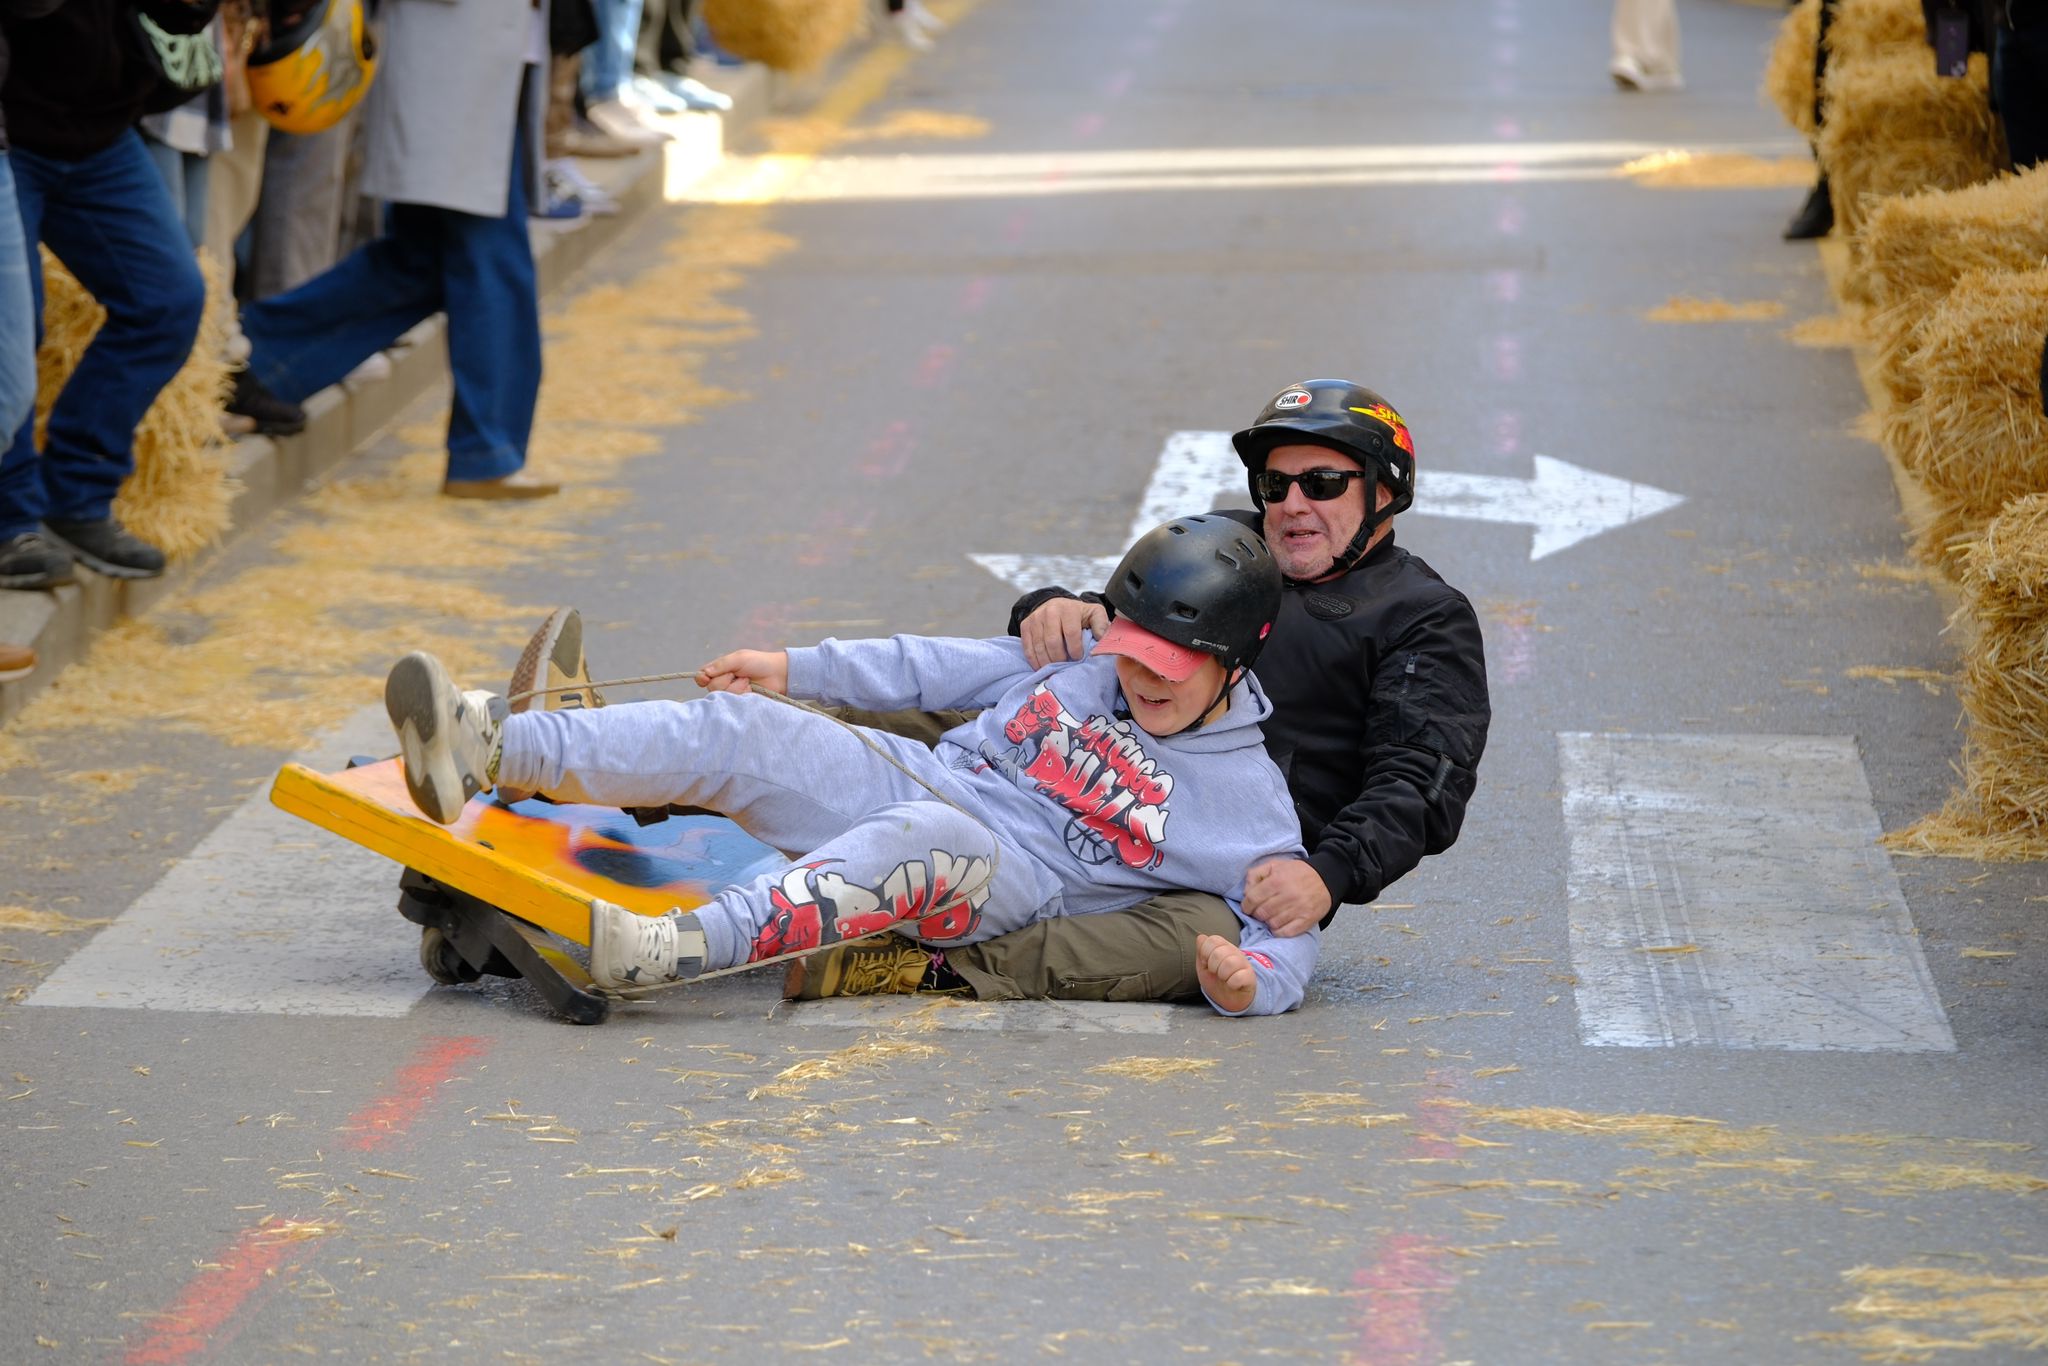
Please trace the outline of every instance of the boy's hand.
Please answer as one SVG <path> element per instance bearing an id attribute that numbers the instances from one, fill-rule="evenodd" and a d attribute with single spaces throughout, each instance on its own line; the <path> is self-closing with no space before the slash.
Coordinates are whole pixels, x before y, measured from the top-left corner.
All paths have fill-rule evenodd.
<path id="1" fill-rule="evenodd" d="M 1213 1004 L 1227 1011 L 1240 1012 L 1250 1007 L 1256 997 L 1256 976 L 1252 965 L 1238 946 L 1221 936 L 1199 935 L 1196 943 L 1198 981 L 1204 993 Z"/>
<path id="2" fill-rule="evenodd" d="M 1262 922 L 1277 937 L 1299 936 L 1318 923 L 1331 907 L 1330 891 L 1311 865 L 1304 860 L 1290 857 L 1270 860 L 1249 870 L 1242 906 L 1246 914 Z"/>
<path id="3" fill-rule="evenodd" d="M 788 657 L 786 651 L 737 650 L 721 656 L 700 668 L 695 675 L 696 684 L 707 691 L 747 693 L 757 686 L 778 693 L 788 693 Z"/>
<path id="4" fill-rule="evenodd" d="M 1035 669 L 1054 663 L 1078 660 L 1083 656 L 1082 630 L 1086 629 L 1099 637 L 1109 626 L 1108 613 L 1102 605 L 1069 598 L 1051 598 L 1019 623 L 1019 636 L 1029 664 Z"/>

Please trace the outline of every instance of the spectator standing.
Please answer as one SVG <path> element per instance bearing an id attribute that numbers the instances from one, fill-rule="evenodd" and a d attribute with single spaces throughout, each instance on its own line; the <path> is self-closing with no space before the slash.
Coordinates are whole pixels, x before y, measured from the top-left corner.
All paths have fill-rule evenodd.
<path id="1" fill-rule="evenodd" d="M 195 34 L 211 20 L 218 0 L 71 0 L 41 18 L 15 17 L 19 10 L 0 11 L 13 62 L 0 101 L 8 130 L 32 306 L 40 331 L 41 279 L 37 242 L 45 243 L 108 314 L 50 409 L 43 449 L 37 450 L 33 415 L 20 422 L 0 466 L 0 588 L 44 588 L 69 580 L 75 558 L 113 577 L 150 578 L 163 572 L 163 552 L 129 533 L 111 513 L 112 500 L 133 465 L 135 427 L 190 353 L 204 303 L 204 284 L 173 203 L 134 126 L 158 78 L 133 21 L 138 10 L 168 33 Z"/>
<path id="2" fill-rule="evenodd" d="M 364 194 L 390 202 L 384 234 L 294 290 L 249 305 L 242 324 L 251 344 L 249 368 L 267 389 L 295 403 L 336 382 L 426 318 L 443 311 L 453 388 L 444 494 L 472 498 L 530 498 L 551 495 L 560 487 L 523 470 L 542 367 L 536 275 L 526 225 L 548 52 L 546 10 L 485 0 L 409 1 L 387 6 L 380 69 L 365 101 Z"/>
<path id="3" fill-rule="evenodd" d="M 1609 71 L 1618 87 L 1627 91 L 1676 91 L 1684 88 L 1680 67 L 1680 32 L 1675 0 L 1614 0 L 1611 19 L 1612 56 Z"/>
<path id="4" fill-rule="evenodd" d="M 12 168 L 6 153 L 5 119 L 0 119 L 0 429 L 12 431 L 32 414 L 36 387 L 35 350 L 35 311 L 29 283 L 28 254 L 16 201 Z M 5 84 L 8 56 L 4 20 L 46 15 L 60 0 L 9 0 L 0 11 L 0 86 Z M 0 641 L 0 682 L 13 681 L 31 674 L 37 663 L 35 651 L 26 645 Z"/>
<path id="5" fill-rule="evenodd" d="M 1833 229 L 1834 216 L 1827 173 L 1823 168 L 1806 201 L 1788 224 L 1783 234 L 1787 241 L 1811 240 L 1824 237 Z M 1813 109 L 1815 132 L 1814 140 L 1816 159 L 1820 128 L 1824 118 L 1823 92 L 1828 55 L 1827 34 L 1837 7 L 1837 0 L 1819 0 L 1814 59 L 1814 88 Z"/>

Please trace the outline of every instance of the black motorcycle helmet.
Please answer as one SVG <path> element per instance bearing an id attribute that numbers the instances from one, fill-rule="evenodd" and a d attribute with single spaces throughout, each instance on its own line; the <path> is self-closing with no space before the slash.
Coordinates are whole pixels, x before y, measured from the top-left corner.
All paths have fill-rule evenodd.
<path id="1" fill-rule="evenodd" d="M 1215 656 L 1226 669 L 1226 691 L 1237 670 L 1253 665 L 1278 613 L 1282 590 L 1282 574 L 1263 538 L 1241 522 L 1225 516 L 1208 514 L 1174 519 L 1146 533 L 1125 554 L 1109 578 L 1103 595 L 1117 615 L 1172 643 Z"/>
<path id="2" fill-rule="evenodd" d="M 1314 379 L 1289 386 L 1267 402 L 1251 426 L 1232 435 L 1233 445 L 1247 469 L 1248 487 L 1265 467 L 1269 452 L 1282 445 L 1307 444 L 1325 446 L 1351 458 L 1389 490 L 1392 501 L 1381 510 L 1375 497 L 1367 496 L 1365 518 L 1354 541 L 1338 556 L 1333 567 L 1338 573 L 1352 567 L 1382 520 L 1408 508 L 1413 502 L 1415 467 L 1414 445 L 1406 422 L 1380 394 L 1348 380 Z M 1254 505 L 1263 512 L 1264 504 L 1254 487 L 1250 490 Z"/>

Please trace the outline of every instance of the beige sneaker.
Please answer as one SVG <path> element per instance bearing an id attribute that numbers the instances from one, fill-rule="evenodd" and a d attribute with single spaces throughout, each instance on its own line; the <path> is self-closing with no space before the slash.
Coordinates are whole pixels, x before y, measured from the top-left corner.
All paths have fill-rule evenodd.
<path id="1" fill-rule="evenodd" d="M 531 637 L 514 668 L 507 689 L 510 712 L 582 709 L 605 706 L 604 699 L 591 684 L 583 649 L 583 630 L 578 609 L 563 606 L 550 614 Z M 529 799 L 534 793 L 505 787 L 498 792 L 501 800 L 509 803 Z M 521 696 L 539 689 L 551 690 L 532 696 Z"/>

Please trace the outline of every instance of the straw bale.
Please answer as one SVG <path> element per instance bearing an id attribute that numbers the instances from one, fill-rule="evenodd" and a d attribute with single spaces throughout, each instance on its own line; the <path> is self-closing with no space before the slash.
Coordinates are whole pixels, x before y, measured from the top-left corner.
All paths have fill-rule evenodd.
<path id="1" fill-rule="evenodd" d="M 135 468 L 122 487 L 114 505 L 115 514 L 140 537 L 175 557 L 191 554 L 217 541 L 228 525 L 228 510 L 237 488 L 222 459 L 227 445 L 219 422 L 230 385 L 225 356 L 232 309 L 223 274 L 204 255 L 199 259 L 206 281 L 206 304 L 197 340 L 185 364 L 161 392 L 135 433 Z M 45 291 L 44 342 L 38 353 L 37 435 L 40 443 L 50 408 L 104 320 L 104 311 L 47 249 L 42 253 Z"/>
<path id="2" fill-rule="evenodd" d="M 2034 270 L 2048 263 L 2048 164 L 1954 191 L 1929 191 L 1883 199 L 1873 206 L 1858 240 L 1860 265 L 1867 274 L 1872 308 L 1866 319 L 1879 381 L 1896 406 L 1917 398 L 1920 387 L 1911 362 L 1919 341 L 1916 329 L 1962 274 L 1972 270 Z"/>
<path id="3" fill-rule="evenodd" d="M 1920 326 L 1915 366 L 1923 392 L 1907 413 L 1885 423 L 1886 440 L 1897 456 L 1935 495 L 1981 527 L 2014 498 L 2048 490 L 2048 418 L 2043 415 L 2040 373 L 2043 338 L 2048 332 L 2048 270 L 2024 272 L 1973 271 L 1960 278 L 1948 296 Z"/>
<path id="4" fill-rule="evenodd" d="M 1818 19 L 1821 0 L 1799 0 L 1780 24 L 1767 61 L 1760 93 L 1801 135 L 1811 140 L 1817 133 L 1815 117 L 1815 52 L 1818 39 Z"/>
<path id="5" fill-rule="evenodd" d="M 1955 189 L 1989 180 L 1999 167 L 2000 136 L 1988 103 L 1988 74 L 1983 56 L 1973 56 L 1965 79 L 1937 76 L 1930 53 L 1922 47 L 1881 54 L 1866 61 L 1831 63 L 1824 84 L 1827 112 L 1818 140 L 1819 161 L 1829 176 L 1838 217 L 1851 232 L 1860 228 L 1874 198 L 1930 189 Z"/>
<path id="6" fill-rule="evenodd" d="M 1809 186 L 1816 172 L 1811 158 L 1804 155 L 1768 158 L 1742 153 L 1699 153 L 1683 150 L 1666 150 L 1637 158 L 1622 165 L 1618 172 L 1642 186 L 1666 189 L 1722 189 Z"/>
<path id="7" fill-rule="evenodd" d="M 705 0 L 701 15 L 719 45 L 734 54 L 778 70 L 801 71 L 815 69 L 831 57 L 853 33 L 861 18 L 861 0 Z"/>
<path id="8" fill-rule="evenodd" d="M 1894 53 L 1903 48 L 1913 50 L 1932 71 L 1933 55 L 1926 41 L 1926 21 L 1919 0 L 1849 0 L 1836 6 L 1828 31 L 1829 69 Z"/>

